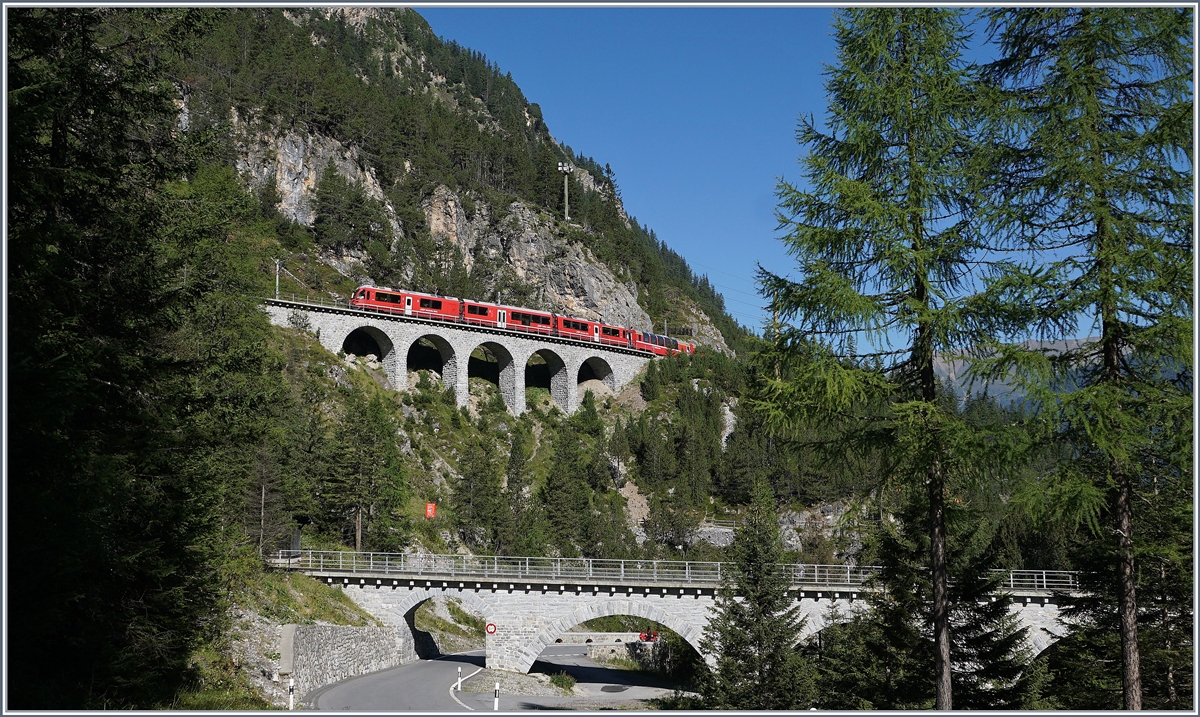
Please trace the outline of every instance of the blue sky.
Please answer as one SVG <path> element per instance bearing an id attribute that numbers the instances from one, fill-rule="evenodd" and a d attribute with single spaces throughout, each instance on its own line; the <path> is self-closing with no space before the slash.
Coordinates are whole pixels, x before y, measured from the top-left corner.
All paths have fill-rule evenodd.
<path id="1" fill-rule="evenodd" d="M 438 35 L 483 53 L 512 75 L 530 102 L 538 103 L 553 136 L 580 154 L 611 165 L 628 211 L 686 258 L 697 274 L 707 274 L 725 298 L 728 311 L 741 323 L 757 330 L 765 317 L 753 280 L 756 263 L 783 273 L 793 264 L 777 238 L 774 190 L 779 177 L 797 182 L 801 149 L 794 139 L 799 115 L 825 116 L 824 66 L 835 61 L 835 46 L 830 34 L 833 10 L 820 8 L 417 8 Z"/>

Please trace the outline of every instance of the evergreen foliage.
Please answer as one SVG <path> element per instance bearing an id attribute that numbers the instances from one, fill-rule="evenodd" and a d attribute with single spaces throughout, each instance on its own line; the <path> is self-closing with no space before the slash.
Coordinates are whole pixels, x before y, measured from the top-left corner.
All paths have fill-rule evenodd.
<path id="1" fill-rule="evenodd" d="M 837 417 L 866 395 L 885 396 L 894 401 L 890 414 L 893 446 L 911 440 L 915 449 L 906 479 L 926 486 L 930 497 L 928 521 L 934 588 L 935 667 L 938 709 L 951 709 L 951 668 L 944 504 L 947 449 L 936 401 L 935 354 L 959 351 L 971 341 L 975 316 L 962 311 L 979 246 L 974 233 L 966 162 L 974 104 L 973 79 L 960 55 L 968 37 L 960 12 L 948 9 L 900 8 L 839 11 L 835 24 L 839 64 L 829 72 L 829 132 L 820 130 L 812 118 L 802 119 L 796 138 L 811 150 L 802 161 L 811 190 L 780 183 L 780 226 L 790 231 L 783 240 L 797 260 L 800 280 L 796 283 L 760 269 L 762 288 L 783 321 L 793 322 L 776 331 L 776 351 L 803 356 L 799 374 L 786 380 L 767 377 L 764 407 L 770 424 L 795 426 L 795 417 L 816 412 Z M 855 344 L 856 337 L 872 342 L 865 354 Z M 903 341 L 900 351 L 889 349 L 893 341 Z"/>
<path id="2" fill-rule="evenodd" d="M 1025 389 L 1033 402 L 1046 409 L 1045 431 L 1072 446 L 1073 456 L 1045 479 L 1043 494 L 1072 496 L 1074 506 L 1057 505 L 1097 529 L 1102 518 L 1110 521 L 1114 542 L 1108 566 L 1095 565 L 1117 589 L 1124 709 L 1143 707 L 1137 606 L 1139 537 L 1135 531 L 1135 507 L 1154 479 L 1172 480 L 1154 468 L 1172 463 L 1190 486 L 1192 443 L 1160 440 L 1184 427 L 1191 434 L 1193 379 L 1193 246 L 1194 180 L 1191 157 L 1193 88 L 1193 9 L 1058 9 L 991 12 L 991 26 L 1003 56 L 988 68 L 1001 97 L 991 136 L 995 149 L 984 156 L 991 219 L 1001 248 L 1014 253 L 992 276 L 986 301 L 1004 308 L 1004 335 L 982 347 L 987 357 L 976 366 L 979 375 L 1008 378 Z M 1081 330 L 1100 335 L 1049 351 L 999 341 L 1004 338 L 1073 339 Z"/>
<path id="3" fill-rule="evenodd" d="M 795 649 L 803 624 L 788 592 L 788 577 L 779 566 L 783 554 L 773 494 L 765 482 L 759 480 L 755 485 L 746 521 L 738 528 L 731 551 L 735 571 L 718 592 L 713 612 L 701 642 L 701 649 L 716 660 L 715 668 L 702 681 L 701 689 L 707 709 L 807 709 L 814 695 L 812 666 Z"/>
<path id="4" fill-rule="evenodd" d="M 992 570 L 1010 559 L 1001 532 L 1014 508 L 1005 506 L 998 497 L 1012 490 L 1020 479 L 1000 467 L 1021 455 L 1005 446 L 1016 413 L 1002 409 L 986 396 L 966 401 L 959 409 L 955 395 L 943 391 L 939 398 L 944 414 L 957 416 L 970 427 L 955 431 L 971 441 L 957 453 L 974 457 L 990 469 L 968 481 L 962 468 L 948 472 L 959 479 L 947 483 L 948 572 L 955 577 L 949 595 L 952 648 L 952 678 L 956 704 L 972 709 L 1045 709 L 1056 705 L 1049 698 L 1047 667 L 1033 660 L 1024 631 L 1009 612 L 1010 601 Z M 929 537 L 923 526 L 928 496 L 916 486 L 898 484 L 877 493 L 881 521 L 858 520 L 855 531 L 865 539 L 857 562 L 881 566 L 865 613 L 829 616 L 830 626 L 804 647 L 817 665 L 822 707 L 837 709 L 931 709 L 935 703 L 935 685 L 927 667 L 933 660 L 932 583 L 927 564 Z"/>
<path id="5" fill-rule="evenodd" d="M 763 276 L 786 322 L 773 349 L 754 359 L 710 284 L 635 219 L 621 217 L 613 169 L 551 140 L 541 112 L 492 61 L 435 36 L 415 11 L 386 10 L 355 28 L 336 10 L 14 9 L 9 14 L 9 335 L 8 534 L 21 540 L 5 566 L 13 583 L 38 587 L 10 593 L 8 706 L 20 710 L 263 705 L 201 687 L 227 644 L 229 607 L 244 602 L 282 620 L 291 591 L 262 561 L 299 534 L 304 548 L 397 551 L 415 542 L 433 551 L 627 558 L 733 559 L 738 568 L 705 639 L 718 667 L 703 683 L 705 706 L 775 709 L 927 708 L 935 704 L 931 504 L 944 501 L 950 672 L 957 707 L 1113 709 L 1130 704 L 1128 665 L 1138 665 L 1142 707 L 1194 709 L 1191 305 L 1188 10 L 1023 9 L 990 14 L 1005 59 L 991 67 L 986 95 L 953 56 L 962 34 L 957 12 L 925 9 L 853 10 L 838 15 L 843 66 L 830 72 L 831 130 L 801 125 L 813 192 L 782 186 L 780 200 L 804 278 L 794 284 Z M 440 183 L 460 194 L 469 215 L 485 200 L 499 224 L 513 201 L 558 212 L 563 158 L 590 172 L 600 191 L 571 186 L 574 227 L 556 227 L 636 285 L 657 324 L 685 297 L 701 305 L 742 356 L 703 353 L 651 362 L 641 384 L 647 405 L 585 393 L 573 417 L 539 404 L 513 418 L 493 385 L 473 377 L 469 410 L 427 369 L 410 391 L 394 395 L 362 360 L 329 354 L 302 323 L 272 328 L 259 308 L 280 252 L 364 251 L 377 278 L 400 284 L 409 265 L 418 289 L 526 297 L 481 256 L 470 271 L 426 230 L 422 203 Z M 272 182 L 248 192 L 233 166 L 229 108 L 244 122 L 287 123 L 354 147 L 397 211 L 395 217 L 330 165 L 319 180 L 312 231 L 281 218 Z M 798 559 L 781 546 L 776 497 L 792 508 L 848 502 L 843 529 L 864 548 L 806 542 L 802 555 L 885 566 L 869 613 L 847 615 L 797 647 L 801 626 L 775 563 Z M 1061 600 L 1073 624 L 1067 637 L 1033 660 L 989 568 L 1080 569 L 1085 594 Z M 973 344 L 979 376 L 1015 380 L 1030 401 L 1014 410 L 985 393 L 956 396 L 932 379 L 930 358 Z M 971 201 L 985 201 L 997 264 L 983 294 L 967 301 L 964 268 L 976 246 Z M 701 519 L 746 507 L 734 546 L 724 550 L 696 538 Z M 975 154 L 959 100 L 965 86 L 988 115 L 988 151 Z M 623 484 L 630 479 L 650 504 L 641 545 L 628 526 Z M 1044 353 L 1003 340 L 1067 338 L 1094 320 L 1101 337 Z M 344 291 L 345 276 L 294 267 L 312 289 Z M 862 353 L 854 342 L 868 334 L 907 342 L 899 353 Z M 1135 608 L 1137 660 L 1120 659 L 1130 611 Z M 1133 564 L 1138 601 L 1117 576 Z M 438 518 L 418 521 L 426 501 L 439 504 Z M 283 597 L 264 609 L 264 585 Z M 188 107 L 184 132 L 175 98 Z"/>

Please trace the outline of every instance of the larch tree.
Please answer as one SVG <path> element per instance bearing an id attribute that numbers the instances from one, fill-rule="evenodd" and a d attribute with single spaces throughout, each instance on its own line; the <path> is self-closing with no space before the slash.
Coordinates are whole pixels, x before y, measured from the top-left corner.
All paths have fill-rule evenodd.
<path id="1" fill-rule="evenodd" d="M 764 379 L 765 389 L 759 404 L 771 425 L 783 430 L 819 415 L 846 417 L 858 405 L 878 399 L 890 408 L 861 418 L 877 439 L 917 446 L 902 478 L 927 488 L 937 709 L 952 709 L 951 648 L 945 508 L 947 447 L 942 438 L 943 423 L 953 419 L 937 409 L 936 355 L 957 352 L 972 343 L 972 323 L 963 310 L 977 259 L 967 172 L 975 100 L 972 73 L 960 55 L 969 37 L 960 11 L 940 8 L 865 8 L 840 11 L 834 23 L 839 62 L 827 72 L 828 116 L 824 130 L 811 117 L 802 119 L 796 138 L 810 150 L 802 160 L 807 188 L 781 181 L 778 190 L 780 224 L 789 253 L 796 257 L 799 279 L 794 281 L 761 268 L 760 284 L 780 322 L 773 347 L 784 355 L 788 372 Z"/>
<path id="2" fill-rule="evenodd" d="M 1193 10 L 1178 8 L 1021 8 L 990 13 L 990 27 L 1003 55 L 987 69 L 1000 98 L 983 177 L 998 248 L 1016 253 L 991 280 L 989 302 L 1006 308 L 1008 342 L 988 346 L 989 357 L 975 366 L 981 376 L 1015 381 L 1046 414 L 1046 429 L 1076 448 L 1041 494 L 1070 496 L 1079 514 L 1098 529 L 1102 516 L 1110 520 L 1111 570 L 1103 579 L 1114 587 L 1119 615 L 1123 708 L 1142 708 L 1137 595 L 1138 574 L 1134 511 L 1141 492 L 1148 491 L 1154 464 L 1175 464 L 1177 474 L 1190 483 L 1192 442 L 1193 222 Z M 1022 337 L 1038 343 L 1015 344 Z"/>

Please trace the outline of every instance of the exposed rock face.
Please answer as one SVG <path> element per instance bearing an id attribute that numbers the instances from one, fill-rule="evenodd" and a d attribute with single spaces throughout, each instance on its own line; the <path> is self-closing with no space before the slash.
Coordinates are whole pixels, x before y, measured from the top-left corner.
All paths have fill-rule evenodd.
<path id="1" fill-rule="evenodd" d="M 723 451 L 727 446 L 728 439 L 735 429 L 737 424 L 737 418 L 734 412 L 738 404 L 738 399 L 734 396 L 730 396 L 727 400 L 722 403 L 722 420 L 723 422 L 721 438 Z"/>
<path id="2" fill-rule="evenodd" d="M 536 308 L 628 326 L 645 332 L 652 328 L 649 317 L 637 302 L 637 288 L 633 282 L 622 283 L 584 248 L 559 238 L 554 220 L 520 202 L 513 202 L 501 223 L 493 224 L 491 206 L 476 200 L 472 216 L 468 217 L 462 198 L 444 186 L 438 186 L 422 205 L 431 236 L 436 242 L 450 244 L 457 250 L 468 272 L 474 269 L 478 257 L 483 256 L 534 290 Z M 323 168 L 331 161 L 339 174 L 361 187 L 366 195 L 381 202 L 396 238 L 402 233 L 395 211 L 371 168 L 363 169 L 355 149 L 347 149 L 333 139 L 319 135 L 302 135 L 292 130 L 276 132 L 269 128 L 251 129 L 253 122 L 237 122 L 239 155 L 236 166 L 254 187 L 274 180 L 280 198 L 279 209 L 284 216 L 308 227 L 314 223 L 316 190 Z M 364 283 L 371 281 L 365 269 L 367 254 L 362 249 L 348 248 L 337 251 L 324 250 L 319 258 L 345 275 Z"/>
<path id="3" fill-rule="evenodd" d="M 624 282 L 582 246 L 563 238 L 559 219 L 517 200 L 507 207 L 490 206 L 479 197 L 438 186 L 421 203 L 430 236 L 439 247 L 461 258 L 462 267 L 494 296 L 478 296 L 625 326 L 638 330 L 654 331 L 648 316 L 638 303 L 638 289 L 634 281 Z M 414 258 L 406 268 L 405 228 L 410 238 L 417 227 L 404 227 L 388 194 L 395 188 L 382 186 L 375 169 L 357 148 L 320 133 L 289 125 L 285 118 L 268 116 L 255 109 L 230 109 L 237 155 L 235 165 L 253 188 L 273 182 L 279 197 L 278 208 L 282 215 L 309 228 L 314 225 L 316 189 L 324 170 L 330 163 L 341 176 L 381 205 L 393 235 L 392 251 L 400 266 L 399 277 L 388 281 L 402 286 L 415 278 Z M 373 44 L 372 60 L 417 83 L 420 91 L 434 94 L 458 113 L 474 119 L 482 131 L 494 133 L 502 131 L 479 96 L 467 103 L 446 78 L 429 68 L 421 50 L 408 46 L 395 31 L 397 16 L 408 11 L 373 8 L 328 8 L 321 10 L 290 10 L 283 14 L 299 27 L 307 27 L 315 17 L 335 20 Z M 321 250 L 320 260 L 359 283 L 375 283 L 382 278 L 369 276 L 370 258 L 364 247 Z M 695 342 L 729 354 L 722 336 L 700 308 L 683 299 L 677 319 L 695 329 Z M 609 180 L 577 166 L 572 176 L 584 191 L 596 193 L 601 201 L 612 202 L 628 228 L 632 225 Z M 187 130 L 195 120 L 186 85 L 179 107 L 179 128 Z M 319 23 L 312 25 L 312 43 L 333 42 Z M 542 122 L 535 106 L 525 107 L 526 123 L 532 128 Z M 397 174 L 409 175 L 413 164 L 401 158 Z M 478 275 L 480 259 L 486 259 L 486 268 Z"/>
<path id="4" fill-rule="evenodd" d="M 518 201 L 509 206 L 509 214 L 494 233 L 485 238 L 483 249 L 491 258 L 501 260 L 511 268 L 519 279 L 537 290 L 542 308 L 558 311 L 582 318 L 624 325 L 643 331 L 650 329 L 650 318 L 637 303 L 637 286 L 632 282 L 620 283 L 610 270 L 581 246 L 570 244 L 555 236 L 553 221 Z"/>
<path id="5" fill-rule="evenodd" d="M 648 499 L 640 493 L 638 487 L 631 481 L 627 481 L 619 492 L 626 500 L 625 512 L 627 523 L 634 533 L 637 544 L 642 545 L 648 539 L 642 524 L 649 514 Z"/>
<path id="6" fill-rule="evenodd" d="M 693 335 L 686 339 L 698 345 L 705 346 L 731 357 L 736 354 L 726 344 L 722 334 L 713 324 L 709 316 L 699 306 L 686 297 L 679 297 L 676 301 L 676 315 L 682 317 L 677 322 L 682 321 L 683 325 L 692 329 Z"/>
<path id="7" fill-rule="evenodd" d="M 368 197 L 383 202 L 394 236 L 401 233 L 393 206 L 388 202 L 372 168 L 363 168 L 357 149 L 345 147 L 334 139 L 318 134 L 304 134 L 276 127 L 257 118 L 241 118 L 235 110 L 233 116 L 234 137 L 238 148 L 237 169 L 255 186 L 260 186 L 274 179 L 280 197 L 279 210 L 284 216 L 305 226 L 312 226 L 315 219 L 314 201 L 318 182 L 327 164 L 332 161 L 338 173 L 352 183 L 360 186 Z"/>

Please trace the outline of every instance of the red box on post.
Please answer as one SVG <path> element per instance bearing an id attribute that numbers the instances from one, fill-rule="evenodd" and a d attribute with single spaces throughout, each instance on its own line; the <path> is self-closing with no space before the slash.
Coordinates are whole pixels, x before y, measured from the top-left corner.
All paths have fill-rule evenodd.
<path id="1" fill-rule="evenodd" d="M 436 503 L 427 503 L 425 509 L 425 518 L 430 519 L 436 518 Z"/>

